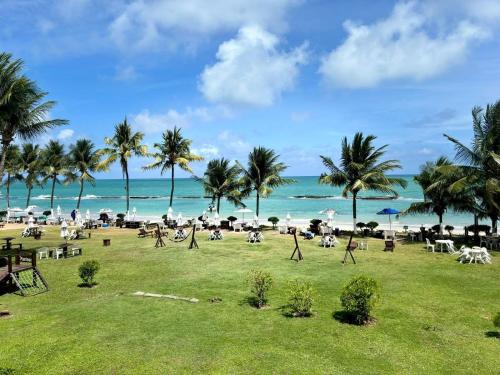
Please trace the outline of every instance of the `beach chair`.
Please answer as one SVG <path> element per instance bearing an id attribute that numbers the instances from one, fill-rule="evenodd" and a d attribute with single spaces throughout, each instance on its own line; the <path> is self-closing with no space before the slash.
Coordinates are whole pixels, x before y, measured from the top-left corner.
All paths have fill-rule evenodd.
<path id="1" fill-rule="evenodd" d="M 393 240 L 386 240 L 385 242 L 385 246 L 384 251 L 389 251 L 393 252 L 395 247 L 395 241 Z"/>
<path id="2" fill-rule="evenodd" d="M 279 233 L 282 234 L 287 234 L 288 232 L 288 227 L 286 226 L 279 226 L 278 229 L 279 229 Z"/>
<path id="3" fill-rule="evenodd" d="M 71 247 L 68 251 L 69 255 L 74 256 L 80 255 L 81 253 L 81 248 L 79 247 Z"/>
<path id="4" fill-rule="evenodd" d="M 430 251 L 435 252 L 435 245 L 431 244 L 429 239 L 427 237 L 426 239 L 426 249 L 427 251 L 432 250 Z"/>
<path id="5" fill-rule="evenodd" d="M 325 247 L 325 248 L 328 247 L 330 248 L 334 246 L 332 239 L 333 238 L 329 235 L 323 235 L 321 239 L 320 240 L 320 246 Z"/>
<path id="6" fill-rule="evenodd" d="M 240 223 L 237 223 L 233 224 L 234 233 L 235 232 L 241 232 L 242 230 L 242 224 Z"/>
<path id="7" fill-rule="evenodd" d="M 21 237 L 25 238 L 29 237 L 31 232 L 30 231 L 29 227 L 25 227 L 27 228 L 24 228 L 21 234 Z"/>
<path id="8" fill-rule="evenodd" d="M 43 258 L 48 259 L 49 257 L 49 248 L 45 247 L 41 248 L 40 247 L 37 251 L 38 255 L 39 255 L 39 259 L 42 260 Z"/>
<path id="9" fill-rule="evenodd" d="M 58 259 L 64 256 L 64 252 L 62 248 L 55 248 L 53 251 L 53 257 L 54 259 Z"/>
<path id="10" fill-rule="evenodd" d="M 184 228 L 180 227 L 175 230 L 174 236 L 174 240 L 183 240 L 187 237 L 187 233 L 185 232 Z"/>

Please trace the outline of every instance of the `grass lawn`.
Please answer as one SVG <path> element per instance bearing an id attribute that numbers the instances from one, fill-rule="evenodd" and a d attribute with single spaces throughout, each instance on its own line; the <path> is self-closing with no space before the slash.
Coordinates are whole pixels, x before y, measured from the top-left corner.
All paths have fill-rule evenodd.
<path id="1" fill-rule="evenodd" d="M 264 243 L 255 245 L 245 243 L 243 234 L 228 234 L 223 241 L 208 242 L 205 233 L 198 234 L 199 250 L 187 251 L 188 241 L 177 243 L 167 242 L 167 248 L 154 248 L 154 239 L 136 239 L 136 230 L 95 230 L 91 239 L 78 241 L 85 251 L 82 257 L 39 261 L 39 267 L 50 285 L 50 292 L 27 298 L 16 295 L 0 295 L 0 310 L 8 309 L 12 316 L 0 319 L 0 367 L 14 368 L 21 374 L 149 374 L 185 373 L 310 374 L 317 373 L 368 374 L 385 373 L 402 374 L 465 373 L 498 374 L 500 367 L 500 339 L 489 337 L 487 332 L 494 331 L 492 317 L 500 308 L 500 255 L 494 252 L 492 265 L 461 265 L 448 253 L 427 253 L 421 244 L 398 245 L 394 253 L 383 253 L 383 241 L 369 238 L 369 251 L 355 251 L 358 264 L 342 265 L 346 237 L 338 249 L 325 249 L 318 246 L 318 241 L 299 240 L 305 260 L 299 263 L 288 259 L 293 249 L 293 237 L 267 232 Z M 367 274 L 381 283 L 381 299 L 374 311 L 376 324 L 364 327 L 341 323 L 333 318 L 333 312 L 341 310 L 339 296 L 343 285 L 356 274 Z M 287 282 L 295 278 L 310 279 L 316 291 L 313 316 L 308 318 L 288 318 L 285 313 Z M 270 271 L 275 282 L 270 293 L 270 307 L 259 311 L 248 304 L 249 291 L 245 277 L 251 268 Z M 97 259 L 102 266 L 96 278 L 99 284 L 91 289 L 79 287 L 78 266 L 88 259 Z M 199 298 L 199 303 L 131 296 L 136 290 Z M 25 247 L 54 246 L 61 242 L 55 227 L 39 241 L 23 240 Z M 104 236 L 112 239 L 111 247 L 101 247 Z M 2 231 L 1 235 L 14 234 L 19 237 L 18 231 Z M 213 297 L 223 298 L 221 303 L 208 302 Z"/>

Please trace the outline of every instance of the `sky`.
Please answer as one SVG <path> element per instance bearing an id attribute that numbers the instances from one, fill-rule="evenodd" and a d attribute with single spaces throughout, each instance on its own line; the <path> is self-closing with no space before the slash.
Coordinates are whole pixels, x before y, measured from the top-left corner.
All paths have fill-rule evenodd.
<path id="1" fill-rule="evenodd" d="M 162 132 L 177 125 L 192 141 L 192 149 L 207 160 L 192 164 L 195 174 L 202 174 L 208 160 L 222 156 L 245 163 L 249 152 L 255 145 L 273 148 L 288 166 L 287 175 L 318 175 L 324 170 L 318 155 L 327 155 L 338 161 L 341 139 L 359 132 L 377 135 L 376 146 L 388 144 L 387 158 L 400 160 L 403 167 L 399 173 L 417 173 L 420 165 L 441 155 L 454 156 L 454 149 L 442 134 L 447 133 L 469 144 L 471 136 L 471 108 L 500 100 L 500 0 L 437 0 L 403 1 L 367 0 L 182 0 L 0 0 L 0 48 L 25 61 L 25 74 L 36 81 L 58 103 L 49 116 L 69 120 L 69 125 L 51 131 L 37 140 L 42 145 L 50 139 L 58 139 L 67 145 L 82 137 L 93 139 L 97 147 L 102 147 L 104 136 L 111 136 L 115 125 L 127 117 L 135 129 L 145 134 L 144 142 L 152 149 L 154 143 L 160 141 Z M 159 171 L 141 171 L 148 159 L 132 159 L 130 178 L 160 177 Z M 106 173 L 97 174 L 99 178 L 121 178 L 119 166 L 115 165 Z"/>

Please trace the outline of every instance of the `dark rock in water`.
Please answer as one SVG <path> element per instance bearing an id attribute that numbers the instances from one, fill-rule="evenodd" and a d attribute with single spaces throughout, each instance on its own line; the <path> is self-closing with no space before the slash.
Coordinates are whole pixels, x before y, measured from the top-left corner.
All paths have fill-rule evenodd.
<path id="1" fill-rule="evenodd" d="M 327 195 L 295 195 L 297 196 L 293 196 L 290 198 L 301 199 L 324 199 L 335 198 L 335 196 Z"/>
<path id="2" fill-rule="evenodd" d="M 394 196 L 370 196 L 368 197 L 359 197 L 359 199 L 366 200 L 393 200 L 397 198 Z"/>

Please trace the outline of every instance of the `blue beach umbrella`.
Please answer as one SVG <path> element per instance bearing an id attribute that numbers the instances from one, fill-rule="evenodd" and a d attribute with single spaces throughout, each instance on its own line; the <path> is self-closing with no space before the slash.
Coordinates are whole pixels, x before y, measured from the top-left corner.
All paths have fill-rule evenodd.
<path id="1" fill-rule="evenodd" d="M 400 211 L 396 209 L 390 208 L 384 208 L 384 209 L 378 212 L 377 214 L 380 215 L 389 215 L 389 219 L 390 229 L 391 231 L 392 229 L 391 215 L 396 215 L 400 213 Z"/>

